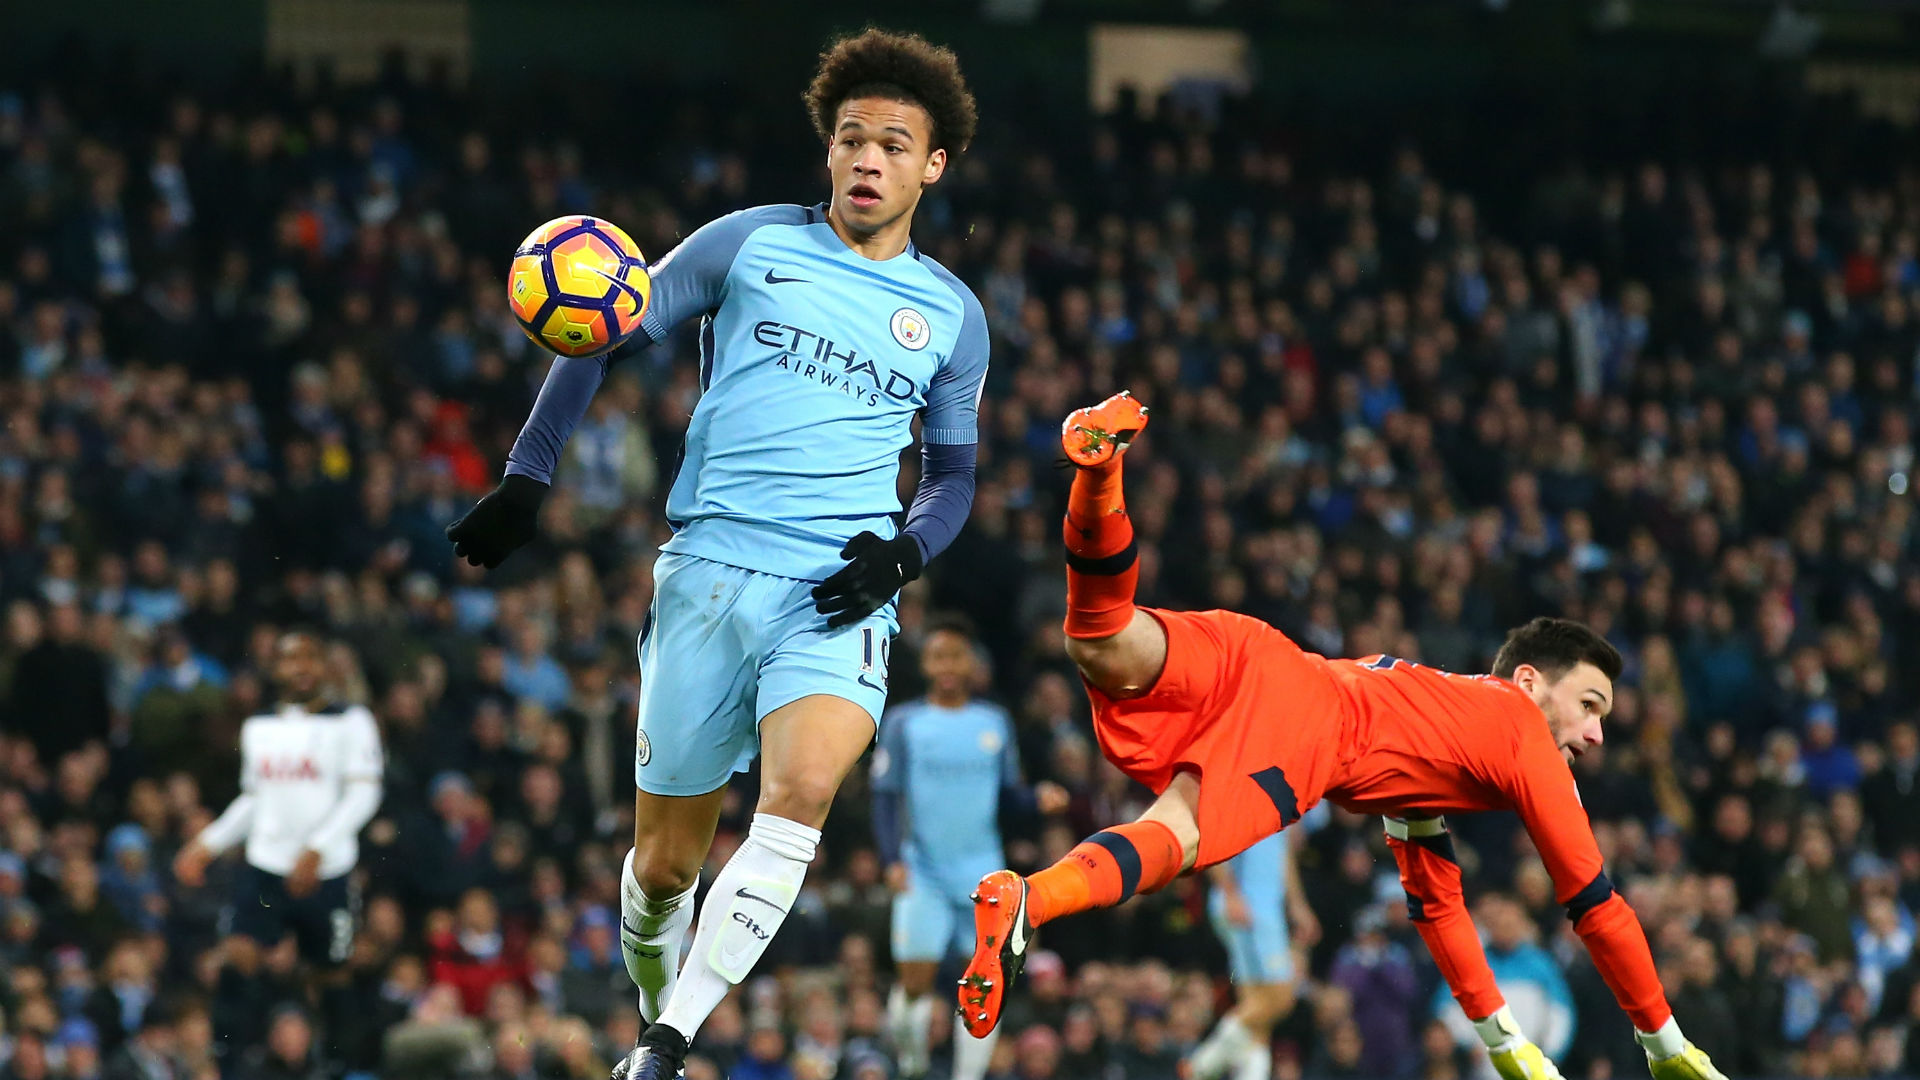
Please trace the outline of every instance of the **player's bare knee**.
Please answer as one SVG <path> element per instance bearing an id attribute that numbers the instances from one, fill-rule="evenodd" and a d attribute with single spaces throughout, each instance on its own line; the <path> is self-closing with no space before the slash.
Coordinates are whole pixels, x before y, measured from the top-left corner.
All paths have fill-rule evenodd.
<path id="1" fill-rule="evenodd" d="M 659 900 L 674 897 L 683 893 L 697 881 L 705 851 L 693 854 L 672 850 L 669 844 L 657 842 L 636 844 L 633 865 L 634 878 L 646 896 Z"/>
<path id="2" fill-rule="evenodd" d="M 937 971 L 937 965 L 930 963 L 911 962 L 900 965 L 898 973 L 900 986 L 904 994 L 910 999 L 922 997 L 932 991 Z"/>
<path id="3" fill-rule="evenodd" d="M 1118 693 L 1141 684 L 1144 680 L 1134 677 L 1127 661 L 1128 650 L 1120 634 L 1107 637 L 1090 639 L 1067 638 L 1065 651 L 1087 681 L 1105 692 Z"/>
<path id="4" fill-rule="evenodd" d="M 1291 1012 L 1294 1002 L 1294 989 L 1290 983 L 1243 985 L 1240 989 L 1240 1018 L 1243 1025 L 1257 1034 L 1269 1030 Z"/>
<path id="5" fill-rule="evenodd" d="M 820 776 L 774 777 L 763 777 L 757 812 L 816 827 L 824 821 L 838 788 L 837 782 Z"/>
<path id="6" fill-rule="evenodd" d="M 1113 643 L 1117 634 L 1100 638 L 1081 638 L 1067 637 L 1065 647 L 1066 656 L 1085 673 L 1091 675 L 1090 668 L 1100 668 L 1113 653 Z"/>

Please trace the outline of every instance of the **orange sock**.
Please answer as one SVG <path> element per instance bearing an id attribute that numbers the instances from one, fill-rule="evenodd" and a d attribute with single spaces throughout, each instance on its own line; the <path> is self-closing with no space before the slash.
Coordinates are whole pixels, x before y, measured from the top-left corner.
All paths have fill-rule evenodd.
<path id="1" fill-rule="evenodd" d="M 1063 527 L 1067 564 L 1068 608 L 1064 632 L 1074 639 L 1098 639 L 1118 633 L 1131 622 L 1138 577 L 1138 567 L 1132 527 L 1126 512 L 1120 460 L 1118 456 L 1103 466 L 1078 468 L 1072 485 Z"/>
<path id="2" fill-rule="evenodd" d="M 1168 827 L 1156 821 L 1138 821 L 1104 830 L 1083 841 L 1057 863 L 1029 877 L 1028 918 L 1036 927 L 1053 919 L 1096 908 L 1115 906 L 1136 894 L 1152 893 L 1170 883 L 1180 872 L 1184 859 L 1180 843 Z"/>

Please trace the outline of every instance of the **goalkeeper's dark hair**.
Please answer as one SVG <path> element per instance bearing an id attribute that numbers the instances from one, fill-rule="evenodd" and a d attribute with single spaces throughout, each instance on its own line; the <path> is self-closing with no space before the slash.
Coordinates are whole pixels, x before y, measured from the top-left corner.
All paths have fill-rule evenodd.
<path id="1" fill-rule="evenodd" d="M 1556 680 L 1582 662 L 1591 663 L 1611 680 L 1619 679 L 1623 666 L 1622 656 L 1615 647 L 1586 625 L 1572 620 L 1548 617 L 1538 617 L 1511 631 L 1494 659 L 1492 675 L 1510 680 L 1518 667 L 1524 664 L 1534 667 Z"/>
<path id="2" fill-rule="evenodd" d="M 872 96 L 913 103 L 926 110 L 932 121 L 932 149 L 946 148 L 950 154 L 964 151 L 972 140 L 977 124 L 977 107 L 953 52 L 912 33 L 896 33 L 870 28 L 861 33 L 837 39 L 821 53 L 819 68 L 804 97 L 813 124 L 823 140 L 831 140 L 840 106 L 851 97 Z"/>

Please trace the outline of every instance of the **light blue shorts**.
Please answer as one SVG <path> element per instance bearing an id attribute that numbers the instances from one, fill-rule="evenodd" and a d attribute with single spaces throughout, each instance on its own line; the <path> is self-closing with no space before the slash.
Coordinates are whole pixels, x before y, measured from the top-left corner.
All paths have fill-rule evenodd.
<path id="1" fill-rule="evenodd" d="M 1208 897 L 1209 920 L 1227 952 L 1231 977 L 1236 984 L 1272 985 L 1292 981 L 1296 970 L 1290 944 L 1284 902 L 1283 867 L 1286 854 L 1281 845 L 1287 841 L 1277 833 L 1252 846 L 1228 864 L 1239 878 L 1250 916 L 1250 926 L 1234 926 L 1226 917 L 1225 892 L 1215 887 Z"/>
<path id="2" fill-rule="evenodd" d="M 894 898 L 891 913 L 891 952 L 895 962 L 938 962 L 951 955 L 965 957 L 973 952 L 975 931 L 971 895 L 973 884 L 956 887 L 955 880 L 974 882 L 999 866 L 983 865 L 976 874 L 961 870 L 943 875 L 919 872 L 909 866 L 907 889 Z"/>
<path id="3" fill-rule="evenodd" d="M 1248 927 L 1231 926 L 1225 917 L 1224 902 L 1209 901 L 1209 912 L 1212 924 L 1227 952 L 1231 978 L 1235 984 L 1269 985 L 1290 982 L 1294 975 L 1294 960 L 1288 938 L 1285 915 L 1276 897 L 1258 901 L 1248 897 L 1253 920 Z"/>
<path id="4" fill-rule="evenodd" d="M 724 785 L 732 773 L 748 769 L 759 750 L 759 722 L 776 709 L 809 695 L 826 694 L 861 705 L 877 724 L 886 704 L 887 659 L 898 625 L 893 602 L 858 623 L 829 631 L 810 594 L 816 583 L 747 570 L 688 555 L 662 553 L 655 565 L 655 594 L 638 650 L 642 678 L 636 746 L 636 783 L 641 790 L 662 796 L 704 795 Z"/>

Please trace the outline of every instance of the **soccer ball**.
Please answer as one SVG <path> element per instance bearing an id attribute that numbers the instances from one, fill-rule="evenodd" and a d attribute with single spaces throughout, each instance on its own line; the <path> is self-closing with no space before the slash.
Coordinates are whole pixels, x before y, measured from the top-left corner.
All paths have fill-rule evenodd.
<path id="1" fill-rule="evenodd" d="M 512 311 L 526 333 L 538 346 L 568 357 L 591 357 L 607 353 L 627 340 L 639 327 L 650 297 L 650 281 L 640 249 L 625 232 L 605 220 L 584 216 L 567 216 L 552 220 L 532 231 L 515 252 L 508 280 L 508 297 Z"/>

